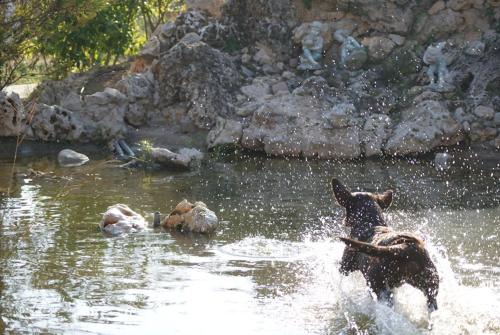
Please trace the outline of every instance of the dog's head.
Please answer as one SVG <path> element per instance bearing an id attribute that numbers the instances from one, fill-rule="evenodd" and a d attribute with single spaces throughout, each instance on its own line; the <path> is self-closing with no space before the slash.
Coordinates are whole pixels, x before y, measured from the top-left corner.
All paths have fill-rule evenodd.
<path id="1" fill-rule="evenodd" d="M 332 188 L 335 198 L 339 204 L 346 209 L 346 215 L 344 221 L 345 225 L 352 228 L 355 231 L 363 232 L 375 226 L 384 226 L 386 225 L 382 215 L 382 210 L 386 209 L 391 205 L 393 193 L 390 189 L 382 194 L 375 194 L 364 192 L 352 192 L 338 180 L 334 178 L 332 181 Z"/>

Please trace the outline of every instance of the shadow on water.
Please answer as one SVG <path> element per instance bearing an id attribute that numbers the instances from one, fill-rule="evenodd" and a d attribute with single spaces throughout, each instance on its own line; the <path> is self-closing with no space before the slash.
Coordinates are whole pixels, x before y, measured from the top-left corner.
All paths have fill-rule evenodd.
<path id="1" fill-rule="evenodd" d="M 0 204 L 1 326 L 11 333 L 32 332 L 64 333 L 73 332 L 104 333 L 169 332 L 179 334 L 202 332 L 261 334 L 492 334 L 500 332 L 499 232 L 500 228 L 500 182 L 493 171 L 470 168 L 455 168 L 446 173 L 437 172 L 427 160 L 401 160 L 354 162 L 292 160 L 255 157 L 212 159 L 191 172 L 145 171 L 122 170 L 105 163 L 103 154 L 89 149 L 90 165 L 68 169 L 57 167 L 54 150 L 25 156 L 17 164 L 14 191 L 7 197 L 1 190 L 9 180 L 10 166 L 8 158 L 0 160 Z M 395 190 L 395 202 L 386 215 L 395 228 L 417 231 L 425 236 L 442 278 L 438 303 L 441 308 L 428 319 L 422 294 L 409 287 L 398 289 L 395 310 L 373 302 L 359 273 L 343 278 L 337 270 L 343 246 L 336 239 L 347 231 L 341 226 L 342 211 L 332 200 L 329 184 L 332 175 L 342 180 L 354 190 L 374 191 Z M 169 212 L 183 198 L 204 201 L 221 219 L 220 231 L 212 238 L 187 236 L 158 229 L 117 237 L 106 237 L 98 231 L 97 224 L 106 207 L 115 203 L 126 203 L 151 221 L 153 211 Z M 43 173 L 30 176 L 29 168 Z"/>

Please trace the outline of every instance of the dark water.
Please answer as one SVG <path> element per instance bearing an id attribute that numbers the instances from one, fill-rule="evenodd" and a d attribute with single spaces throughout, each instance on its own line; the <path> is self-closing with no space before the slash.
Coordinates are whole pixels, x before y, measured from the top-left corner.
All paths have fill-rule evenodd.
<path id="1" fill-rule="evenodd" d="M 50 153 L 20 160 L 15 169 L 17 176 L 7 196 L 11 167 L 9 159 L 0 162 L 0 261 L 1 327 L 9 333 L 176 334 L 500 334 L 500 183 L 496 169 L 456 168 L 445 174 L 436 172 L 427 161 L 400 161 L 355 163 L 254 158 L 210 160 L 191 172 L 151 171 L 129 171 L 115 168 L 96 153 L 91 154 L 92 164 L 77 168 L 59 168 Z M 329 180 L 334 175 L 356 190 L 379 191 L 395 189 L 395 201 L 387 213 L 389 222 L 396 228 L 418 231 L 425 237 L 442 279 L 438 300 L 439 310 L 428 319 L 423 294 L 410 287 L 403 287 L 397 291 L 395 309 L 373 302 L 359 273 L 343 278 L 337 270 L 343 246 L 336 237 L 347 232 L 341 225 L 342 211 L 331 199 Z M 167 213 L 183 198 L 205 201 L 221 220 L 220 230 L 214 238 L 189 236 L 151 229 L 140 233 L 107 238 L 97 229 L 101 214 L 110 204 L 125 203 L 151 221 L 151 213 L 157 210 Z M 36 177 L 22 176 L 30 169 L 51 173 Z"/>

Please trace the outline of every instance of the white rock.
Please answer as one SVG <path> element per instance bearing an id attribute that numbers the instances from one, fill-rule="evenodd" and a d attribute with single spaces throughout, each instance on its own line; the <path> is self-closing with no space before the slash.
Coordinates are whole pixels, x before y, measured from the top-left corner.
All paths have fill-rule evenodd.
<path id="1" fill-rule="evenodd" d="M 64 149 L 59 152 L 59 153 L 57 158 L 60 165 L 64 167 L 74 167 L 83 165 L 89 161 L 89 157 L 85 155 L 77 152 L 70 149 Z"/>
<path id="2" fill-rule="evenodd" d="M 182 148 L 178 151 L 180 155 L 183 155 L 188 157 L 192 160 L 190 161 L 201 160 L 204 158 L 204 154 L 199 150 L 195 148 Z"/>
<path id="3" fill-rule="evenodd" d="M 378 156 L 383 154 L 383 145 L 388 138 L 390 134 L 391 130 L 391 121 L 390 117 L 384 114 L 371 114 L 367 119 L 363 128 L 363 137 L 362 139 L 364 151 L 366 157 Z"/>
<path id="4" fill-rule="evenodd" d="M 289 93 L 288 84 L 287 86 L 286 82 L 279 82 L 273 85 L 272 84 L 272 88 L 273 94 L 288 93 Z"/>
<path id="5" fill-rule="evenodd" d="M 478 117 L 482 119 L 488 120 L 492 120 L 494 117 L 495 112 L 492 108 L 485 106 L 478 106 L 474 109 L 473 113 Z"/>
<path id="6" fill-rule="evenodd" d="M 109 206 L 103 216 L 99 226 L 102 231 L 115 235 L 131 232 L 135 232 L 143 230 L 147 228 L 147 223 L 145 219 L 139 214 L 130 209 L 127 205 L 121 204 Z"/>
<path id="7" fill-rule="evenodd" d="M 268 82 L 264 80 L 261 78 L 255 78 L 252 83 L 253 84 L 241 87 L 242 94 L 243 93 L 249 98 L 258 100 L 262 98 L 271 93 L 271 88 Z"/>
<path id="8" fill-rule="evenodd" d="M 217 117 L 215 126 L 209 133 L 207 137 L 208 150 L 221 145 L 239 145 L 242 135 L 242 124 L 238 121 L 226 119 L 219 117 Z"/>
<path id="9" fill-rule="evenodd" d="M 24 125 L 23 122 L 25 115 L 24 107 L 18 94 L 13 92 L 8 94 L 3 91 L 0 91 L 0 137 L 5 136 L 17 136 L 21 134 L 24 129 Z"/>
<path id="10" fill-rule="evenodd" d="M 151 156 L 154 162 L 155 162 L 168 167 L 172 167 L 189 168 L 192 158 L 186 155 L 178 153 L 175 153 L 165 148 L 157 148 L 155 147 L 151 149 Z"/>
<path id="11" fill-rule="evenodd" d="M 50 106 L 43 104 L 37 104 L 35 111 L 34 116 L 30 125 L 35 138 L 45 141 L 64 140 L 74 141 L 81 140 L 85 125 L 87 130 L 91 127 L 84 124 L 76 114 L 59 106 Z"/>
<path id="12" fill-rule="evenodd" d="M 437 147 L 453 145 L 464 139 L 461 125 L 451 117 L 450 113 L 442 103 L 431 100 L 426 100 L 409 109 L 402 112 L 402 120 L 395 128 L 384 149 L 385 153 L 392 155 L 403 155 L 428 152 Z"/>
<path id="13" fill-rule="evenodd" d="M 401 46 L 404 44 L 406 39 L 403 36 L 395 34 L 389 34 L 388 36 L 396 45 Z"/>
<path id="14" fill-rule="evenodd" d="M 274 61 L 274 56 L 272 52 L 268 48 L 262 47 L 254 56 L 254 60 L 258 63 L 263 65 L 264 64 L 272 64 Z"/>
<path id="15" fill-rule="evenodd" d="M 311 87 L 301 90 L 302 94 L 276 95 L 264 101 L 253 114 L 248 127 L 244 128 L 241 143 L 242 147 L 256 151 L 261 151 L 274 156 L 296 156 L 327 158 L 352 158 L 359 157 L 361 153 L 360 138 L 360 130 L 354 126 L 338 129 L 325 129 L 324 110 L 333 108 L 333 104 L 329 102 L 317 92 L 311 95 L 304 92 L 311 92 Z"/>
<path id="16" fill-rule="evenodd" d="M 348 127 L 353 116 L 356 111 L 355 105 L 348 103 L 342 103 L 334 106 L 331 110 L 324 114 L 325 123 L 325 127 L 330 128 L 338 129 L 340 128 L 344 128 Z"/>

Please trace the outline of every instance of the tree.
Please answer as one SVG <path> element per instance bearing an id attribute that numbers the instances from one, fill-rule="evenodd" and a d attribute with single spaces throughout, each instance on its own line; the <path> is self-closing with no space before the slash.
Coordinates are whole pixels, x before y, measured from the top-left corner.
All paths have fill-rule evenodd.
<path id="1" fill-rule="evenodd" d="M 44 73 L 57 77 L 65 76 L 70 71 L 85 71 L 96 65 L 108 65 L 116 62 L 119 58 L 135 51 L 144 38 L 139 38 L 141 34 L 149 36 L 159 24 L 172 17 L 172 13 L 180 11 L 184 2 L 183 0 L 14 0 L 8 1 L 0 0 L 0 90 L 16 81 L 23 76 L 33 72 L 36 66 L 44 65 Z M 143 23 L 144 27 L 140 30 L 139 23 Z"/>
<path id="2" fill-rule="evenodd" d="M 96 0 L 85 1 L 77 0 L 69 0 L 65 1 L 57 0 L 18 0 L 16 1 L 0 1 L 0 54 L 0 89 L 18 80 L 29 71 L 33 70 L 41 55 L 38 51 L 36 40 L 45 35 L 54 33 L 53 28 L 50 24 L 59 18 L 68 16 L 72 13 L 78 13 L 78 18 L 82 22 L 91 17 L 95 16 L 96 12 L 101 8 L 102 0 Z"/>
<path id="3" fill-rule="evenodd" d="M 184 4 L 184 0 L 139 0 L 140 12 L 140 17 L 143 22 L 144 31 L 147 39 L 151 35 L 160 24 L 165 22 L 170 19 L 172 15 L 179 13 L 183 8 Z"/>
<path id="4" fill-rule="evenodd" d="M 53 60 L 53 66 L 56 74 L 65 74 L 72 69 L 86 70 L 96 65 L 108 65 L 112 62 L 115 63 L 119 56 L 124 56 L 133 43 L 135 23 L 138 7 L 138 0 L 121 0 L 105 2 L 92 18 L 82 21 L 78 13 L 71 12 L 56 17 L 45 25 L 47 30 L 52 32 L 38 36 L 35 42 L 39 53 L 45 57 Z"/>

